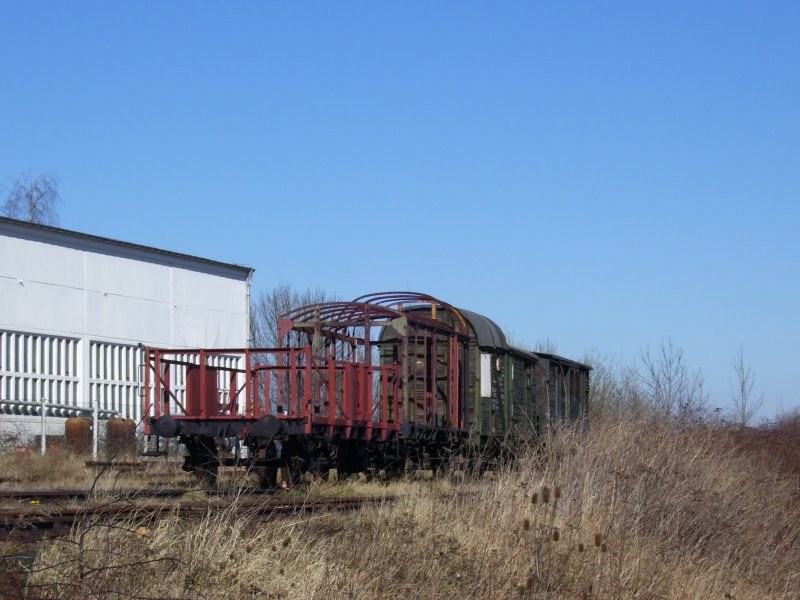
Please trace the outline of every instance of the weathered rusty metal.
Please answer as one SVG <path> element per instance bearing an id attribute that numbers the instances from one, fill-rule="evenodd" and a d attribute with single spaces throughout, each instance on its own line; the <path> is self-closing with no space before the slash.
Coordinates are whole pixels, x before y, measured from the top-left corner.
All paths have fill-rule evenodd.
<path id="1" fill-rule="evenodd" d="M 65 438 L 70 449 L 73 453 L 80 454 L 84 454 L 90 451 L 92 443 L 92 419 L 85 417 L 71 417 L 65 420 Z"/>
<path id="2" fill-rule="evenodd" d="M 135 434 L 136 428 L 136 424 L 132 419 L 115 418 L 107 420 L 106 427 L 106 450 L 109 457 L 115 458 L 133 454 L 136 448 L 136 439 Z"/>
<path id="3" fill-rule="evenodd" d="M 535 437 L 559 420 L 586 422 L 589 367 L 554 355 L 541 355 L 509 345 L 501 329 L 492 320 L 422 293 L 384 292 L 360 297 L 351 302 L 329 302 L 300 307 L 279 317 L 280 348 L 145 350 L 145 431 L 167 437 L 179 436 L 189 450 L 188 467 L 210 473 L 219 462 L 212 455 L 232 439 L 250 449 L 252 463 L 268 480 L 274 468 L 307 470 L 328 464 L 346 472 L 367 468 L 395 469 L 409 461 L 441 461 L 444 454 L 457 452 L 468 443 L 496 447 L 510 439 Z"/>

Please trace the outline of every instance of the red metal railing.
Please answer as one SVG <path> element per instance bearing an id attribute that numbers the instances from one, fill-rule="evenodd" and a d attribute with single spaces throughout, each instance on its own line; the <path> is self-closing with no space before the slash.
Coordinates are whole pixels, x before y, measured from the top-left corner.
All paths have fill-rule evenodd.
<path id="1" fill-rule="evenodd" d="M 332 434 L 334 428 L 344 427 L 348 436 L 353 426 L 365 427 L 368 437 L 377 429 L 384 440 L 390 431 L 398 430 L 402 419 L 398 369 L 397 364 L 381 365 L 343 361 L 313 355 L 311 345 L 297 348 L 198 350 L 173 350 L 145 348 L 144 408 L 146 433 L 150 433 L 150 419 L 170 415 L 179 420 L 257 420 L 269 415 L 282 419 L 301 420 L 307 433 L 320 426 L 327 426 Z"/>

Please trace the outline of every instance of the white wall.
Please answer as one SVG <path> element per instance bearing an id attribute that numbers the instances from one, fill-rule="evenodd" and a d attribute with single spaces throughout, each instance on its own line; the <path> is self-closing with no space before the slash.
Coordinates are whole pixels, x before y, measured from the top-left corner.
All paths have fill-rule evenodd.
<path id="1" fill-rule="evenodd" d="M 82 237 L 47 228 L 29 229 L 22 225 L 0 221 L 0 406 L 3 399 L 34 399 L 44 397 L 72 405 L 90 407 L 98 399 L 101 408 L 118 411 L 138 420 L 141 414 L 137 392 L 141 355 L 137 344 L 179 348 L 208 347 L 246 347 L 248 340 L 249 273 L 244 269 L 138 247 L 128 247 L 99 239 Z M 76 354 L 77 383 L 74 394 L 56 394 L 52 388 L 74 383 L 51 371 L 53 349 L 67 344 Z M 6 415 L 0 417 L 7 425 L 13 420 Z"/>
<path id="2" fill-rule="evenodd" d="M 175 347 L 240 347 L 246 345 L 248 336 L 246 310 L 247 281 L 207 273 L 193 272 L 186 268 L 103 254 L 0 235 L 0 328 L 74 336 Z"/>

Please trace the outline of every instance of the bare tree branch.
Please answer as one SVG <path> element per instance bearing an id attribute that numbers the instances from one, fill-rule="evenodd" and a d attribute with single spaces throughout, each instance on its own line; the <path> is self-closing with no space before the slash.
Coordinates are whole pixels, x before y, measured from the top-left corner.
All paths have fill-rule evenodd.
<path id="1" fill-rule="evenodd" d="M 263 348 L 280 346 L 280 342 L 278 338 L 278 318 L 291 310 L 305 305 L 325 302 L 336 301 L 336 297 L 328 294 L 319 288 L 310 289 L 300 292 L 293 290 L 290 284 L 283 282 L 272 289 L 267 291 L 261 291 L 251 308 L 251 338 L 253 346 Z"/>
<path id="2" fill-rule="evenodd" d="M 34 223 L 49 225 L 58 225 L 59 219 L 57 207 L 62 201 L 58 190 L 59 182 L 56 176 L 49 174 L 43 174 L 35 177 L 28 172 L 15 181 L 2 208 L 2 213 L 9 217 Z"/>
<path id="3" fill-rule="evenodd" d="M 548 336 L 541 338 L 536 341 L 533 347 L 533 352 L 539 352 L 551 354 L 556 354 L 558 350 L 558 344 Z"/>
<path id="4" fill-rule="evenodd" d="M 755 381 L 755 375 L 745 361 L 743 347 L 741 345 L 733 362 L 735 377 L 733 381 L 729 379 L 730 391 L 730 398 L 733 405 L 734 417 L 741 426 L 747 426 L 749 422 L 762 406 L 764 401 L 763 395 L 756 400 L 751 397 Z"/>
<path id="5" fill-rule="evenodd" d="M 629 419 L 644 418 L 653 414 L 653 408 L 648 402 L 639 376 L 634 365 L 621 364 L 607 353 L 594 347 L 584 355 L 582 362 L 592 367 L 589 396 L 592 414 L 601 418 L 605 416 L 611 416 Z"/>
<path id="6" fill-rule="evenodd" d="M 655 409 L 664 417 L 698 418 L 703 416 L 709 396 L 704 390 L 704 379 L 700 370 L 690 371 L 680 347 L 675 347 L 670 337 L 662 339 L 658 348 L 653 354 L 649 347 L 639 355 L 643 370 L 640 374 L 641 383 Z"/>

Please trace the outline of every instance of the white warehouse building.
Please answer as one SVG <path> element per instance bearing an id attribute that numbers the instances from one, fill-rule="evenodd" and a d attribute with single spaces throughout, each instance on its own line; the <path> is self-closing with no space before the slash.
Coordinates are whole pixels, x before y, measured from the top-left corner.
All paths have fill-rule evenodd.
<path id="1" fill-rule="evenodd" d="M 63 434 L 63 418 L 97 406 L 139 422 L 143 416 L 141 398 L 143 345 L 168 348 L 245 347 L 249 341 L 249 298 L 253 269 L 126 242 L 0 217 L 0 429 L 39 433 L 40 419 L 31 404 L 44 402 L 64 409 L 50 407 L 47 434 Z"/>

